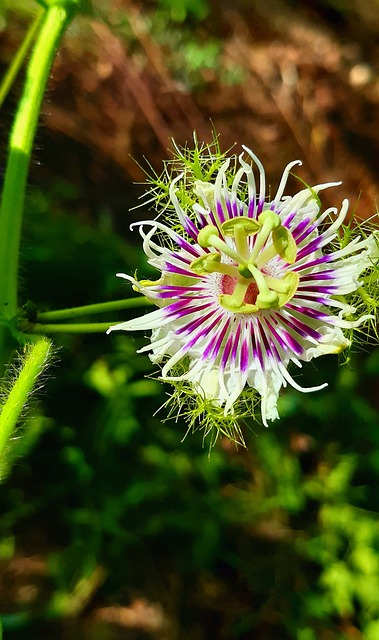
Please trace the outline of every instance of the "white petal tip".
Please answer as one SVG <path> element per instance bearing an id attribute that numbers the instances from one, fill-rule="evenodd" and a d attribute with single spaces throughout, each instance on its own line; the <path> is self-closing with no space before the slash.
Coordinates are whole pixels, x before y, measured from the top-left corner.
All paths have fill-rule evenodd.
<path id="1" fill-rule="evenodd" d="M 115 330 L 129 330 L 129 327 L 127 327 L 128 323 L 126 321 L 125 323 L 121 323 L 114 325 L 111 326 L 107 329 L 106 334 L 108 334 Z"/>

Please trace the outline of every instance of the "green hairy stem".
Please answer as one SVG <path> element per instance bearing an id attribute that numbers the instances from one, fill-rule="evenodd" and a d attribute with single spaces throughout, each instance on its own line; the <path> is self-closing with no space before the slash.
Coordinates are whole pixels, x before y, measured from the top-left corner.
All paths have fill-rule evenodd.
<path id="1" fill-rule="evenodd" d="M 8 442 L 13 435 L 22 410 L 40 375 L 45 368 L 51 351 L 51 341 L 47 338 L 43 337 L 33 344 L 28 345 L 22 360 L 22 365 L 17 378 L 12 383 L 12 387 L 2 406 L 0 416 L 0 475 L 4 464 Z"/>

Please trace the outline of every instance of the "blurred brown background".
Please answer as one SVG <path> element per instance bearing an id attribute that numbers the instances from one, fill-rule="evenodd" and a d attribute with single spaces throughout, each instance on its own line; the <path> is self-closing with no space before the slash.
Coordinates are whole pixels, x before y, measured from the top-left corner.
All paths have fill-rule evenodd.
<path id="1" fill-rule="evenodd" d="M 126 183 L 144 181 L 144 175 L 137 162 L 147 168 L 144 158 L 159 172 L 162 160 L 169 157 L 170 139 L 191 145 L 192 133 L 196 129 L 199 140 L 210 141 L 213 129 L 219 134 L 222 149 L 247 144 L 264 162 L 270 184 L 275 186 L 285 165 L 294 158 L 303 160 L 300 176 L 310 184 L 338 180 L 343 180 L 343 187 L 324 193 L 324 205 L 339 204 L 342 197 L 348 197 L 352 208 L 360 218 L 374 215 L 378 196 L 379 112 L 378 50 L 379 46 L 379 3 L 375 0 L 326 0 L 320 1 L 236 0 L 232 3 L 217 0 L 177 3 L 166 1 L 95 0 L 92 15 L 77 18 L 67 33 L 55 64 L 43 117 L 44 129 L 39 133 L 40 147 L 34 158 L 42 165 L 31 177 L 43 180 L 50 165 L 59 165 L 63 178 L 84 183 L 93 209 L 85 215 L 94 215 L 102 203 L 126 213 L 131 195 Z M 25 29 L 25 22 L 17 11 L 4 18 L 1 49 L 3 65 L 9 61 Z M 57 158 L 55 148 L 66 150 Z M 125 192 L 125 201 L 117 194 Z"/>

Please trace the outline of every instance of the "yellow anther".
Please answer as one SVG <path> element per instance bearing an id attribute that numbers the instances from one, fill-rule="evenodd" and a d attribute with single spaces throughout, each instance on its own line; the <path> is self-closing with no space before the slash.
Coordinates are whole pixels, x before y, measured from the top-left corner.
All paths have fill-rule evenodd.
<path id="1" fill-rule="evenodd" d="M 236 305 L 232 295 L 224 294 L 219 296 L 219 301 L 222 306 L 229 311 L 236 313 L 253 313 L 259 311 L 259 309 L 256 305 L 248 303 L 243 302 L 239 305 Z"/>
<path id="2" fill-rule="evenodd" d="M 163 279 L 162 277 L 156 281 L 145 279 L 138 281 L 138 285 L 142 287 L 149 287 L 163 284 Z M 139 292 L 139 288 L 137 286 L 133 285 L 133 289 Z"/>
<path id="3" fill-rule="evenodd" d="M 259 293 L 256 299 L 256 305 L 260 308 L 277 308 L 279 300 L 278 294 L 274 291 L 270 290 L 265 278 L 265 275 L 260 271 L 253 265 L 249 265 L 249 269 L 259 289 Z"/>
<path id="4" fill-rule="evenodd" d="M 191 270 L 200 275 L 204 275 L 212 272 L 216 270 L 221 261 L 221 255 L 217 253 L 211 253 L 202 256 L 194 260 L 190 265 Z"/>
<path id="5" fill-rule="evenodd" d="M 295 241 L 292 235 L 287 228 L 282 225 L 272 231 L 272 238 L 274 246 L 278 255 L 289 263 L 289 264 L 293 264 L 295 262 L 297 253 L 297 246 Z"/>
<path id="6" fill-rule="evenodd" d="M 247 240 L 248 236 L 258 233 L 261 226 L 257 221 L 242 216 L 236 218 L 230 219 L 226 221 L 221 225 L 221 229 L 224 236 L 234 237 L 237 252 L 247 261 L 249 257 L 249 253 L 250 249 Z"/>
<path id="7" fill-rule="evenodd" d="M 294 295 L 297 289 L 299 281 L 299 275 L 295 272 L 288 272 L 281 278 L 276 278 L 266 275 L 264 276 L 266 285 L 270 288 L 270 290 L 276 293 L 278 299 L 276 308 L 280 308 L 284 306 Z"/>
<path id="8" fill-rule="evenodd" d="M 197 237 L 197 240 L 200 246 L 207 248 L 214 246 L 214 240 L 219 238 L 218 230 L 215 226 L 211 225 L 207 225 L 202 229 L 201 229 Z"/>
<path id="9" fill-rule="evenodd" d="M 287 285 L 287 291 L 283 292 L 278 292 L 279 302 L 278 308 L 282 307 L 290 301 L 296 292 L 299 282 L 299 275 L 295 272 L 289 272 L 279 281 L 282 283 Z"/>
<path id="10" fill-rule="evenodd" d="M 270 227 L 271 230 L 276 228 L 280 226 L 281 225 L 281 221 L 280 216 L 276 213 L 270 210 L 266 210 L 261 213 L 258 218 L 258 222 L 262 225 L 267 226 L 265 227 Z"/>
<path id="11" fill-rule="evenodd" d="M 243 230 L 245 236 L 255 235 L 260 230 L 261 226 L 257 221 L 243 216 L 235 218 L 224 221 L 221 226 L 222 231 L 225 236 L 235 236 L 236 231 Z"/>
<path id="12" fill-rule="evenodd" d="M 219 273 L 232 276 L 238 279 L 239 273 L 237 268 L 230 264 L 222 263 L 220 254 L 216 253 L 211 253 L 200 257 L 196 259 L 190 264 L 190 268 L 197 274 L 202 276 L 211 273 Z"/>
<path id="13" fill-rule="evenodd" d="M 279 308 L 279 298 L 278 294 L 273 291 L 269 290 L 264 292 L 257 295 L 256 301 L 256 305 L 261 309 L 275 309 Z"/>
<path id="14" fill-rule="evenodd" d="M 287 275 L 281 278 L 276 278 L 269 275 L 265 275 L 265 280 L 268 287 L 278 293 L 287 293 L 289 288 L 289 283 L 287 277 Z"/>

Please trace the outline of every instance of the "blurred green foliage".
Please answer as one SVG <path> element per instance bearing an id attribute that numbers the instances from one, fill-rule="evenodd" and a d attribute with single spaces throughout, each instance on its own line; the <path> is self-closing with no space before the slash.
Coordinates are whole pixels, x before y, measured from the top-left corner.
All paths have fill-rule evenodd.
<path id="1" fill-rule="evenodd" d="M 204 19 L 208 15 L 209 9 L 209 5 L 208 0 L 182 0 L 180 3 L 175 0 L 158 0 L 158 8 L 169 13 L 170 18 L 175 21 L 182 22 L 188 18 L 193 17 L 198 20 Z"/>

